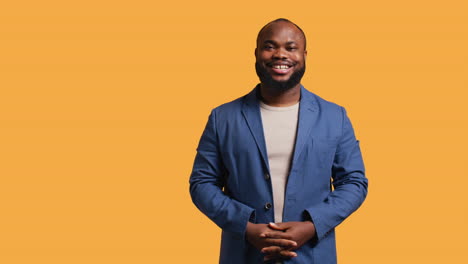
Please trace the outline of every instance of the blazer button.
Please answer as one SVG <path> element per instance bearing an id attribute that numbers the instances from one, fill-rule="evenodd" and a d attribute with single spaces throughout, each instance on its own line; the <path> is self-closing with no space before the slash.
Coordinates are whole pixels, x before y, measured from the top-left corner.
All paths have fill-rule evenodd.
<path id="1" fill-rule="evenodd" d="M 272 205 L 271 203 L 266 203 L 264 207 L 267 211 L 268 210 L 271 209 Z"/>
<path id="2" fill-rule="evenodd" d="M 269 181 L 270 177 L 269 173 L 265 173 L 264 177 L 267 181 L 268 179 Z"/>

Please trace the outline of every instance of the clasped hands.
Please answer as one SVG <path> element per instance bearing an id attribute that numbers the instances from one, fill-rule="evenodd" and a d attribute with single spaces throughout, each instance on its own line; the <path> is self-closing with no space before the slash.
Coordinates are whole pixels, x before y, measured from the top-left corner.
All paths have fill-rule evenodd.
<path id="1" fill-rule="evenodd" d="M 297 253 L 293 251 L 297 249 L 316 236 L 315 225 L 310 221 L 305 221 L 303 222 L 292 222 L 261 224 L 256 224 L 248 222 L 246 232 L 246 238 L 251 244 L 265 254 L 264 259 L 266 261 L 276 259 L 280 260 L 297 257 Z"/>

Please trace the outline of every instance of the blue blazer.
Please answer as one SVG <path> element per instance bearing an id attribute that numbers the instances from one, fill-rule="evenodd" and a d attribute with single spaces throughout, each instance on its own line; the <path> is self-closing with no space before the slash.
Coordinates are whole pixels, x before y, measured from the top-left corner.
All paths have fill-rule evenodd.
<path id="1" fill-rule="evenodd" d="M 258 97 L 259 85 L 254 90 L 245 96 L 216 108 L 212 111 L 205 129 L 200 140 L 190 180 L 190 191 L 193 202 L 198 208 L 222 229 L 222 238 L 219 264 L 263 263 L 263 254 L 246 241 L 245 234 L 247 222 L 262 223 L 274 222 L 274 208 L 267 153 L 263 131 Z M 283 263 L 321 264 L 336 263 L 336 252 L 334 228 L 359 207 L 366 197 L 368 182 L 364 173 L 364 167 L 358 142 L 344 108 L 323 99 L 301 87 L 301 92 L 296 143 L 284 200 L 283 222 L 312 220 L 316 228 L 317 239 L 307 243 L 296 251 L 298 256 Z"/>

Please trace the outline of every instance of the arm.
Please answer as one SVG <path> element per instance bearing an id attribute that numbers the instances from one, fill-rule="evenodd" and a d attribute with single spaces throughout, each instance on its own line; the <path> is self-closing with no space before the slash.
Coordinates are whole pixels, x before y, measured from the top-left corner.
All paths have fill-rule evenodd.
<path id="1" fill-rule="evenodd" d="M 224 178 L 226 172 L 221 160 L 218 141 L 218 136 L 216 126 L 216 113 L 214 109 L 210 116 L 207 124 L 200 140 L 190 180 L 190 192 L 192 200 L 199 210 L 201 211 L 221 228 L 226 231 L 232 233 L 240 239 L 244 239 L 246 227 L 250 217 L 254 214 L 254 209 L 231 198 L 222 192 L 225 183 Z"/>
<path id="2" fill-rule="evenodd" d="M 220 156 L 217 131 L 216 128 L 216 113 L 214 110 L 209 118 L 208 122 L 202 136 L 198 147 L 193 169 L 190 179 L 190 191 L 193 202 L 198 208 L 221 228 L 225 231 L 229 232 L 241 239 L 246 238 L 255 248 L 260 249 L 266 246 L 279 246 L 288 248 L 297 245 L 294 241 L 283 239 L 277 239 L 262 237 L 259 235 L 269 229 L 267 224 L 256 224 L 249 222 L 255 212 L 252 208 L 233 199 L 224 193 L 221 188 L 225 187 L 224 177 L 226 173 Z M 287 252 L 284 256 L 295 256 L 295 253 Z"/>
<path id="3" fill-rule="evenodd" d="M 263 237 L 289 239 L 297 242 L 297 246 L 287 250 L 293 250 L 298 248 L 309 241 L 316 242 L 323 238 L 334 228 L 359 207 L 364 200 L 367 194 L 367 180 L 364 175 L 364 167 L 358 143 L 355 138 L 353 129 L 344 109 L 342 107 L 342 132 L 338 143 L 332 168 L 332 174 L 334 189 L 326 198 L 323 202 L 305 209 L 305 214 L 308 220 L 301 222 L 288 222 L 273 224 L 269 224 L 270 230 L 262 234 Z M 266 259 L 272 259 L 286 249 L 275 246 L 262 248 L 263 253 L 267 254 Z M 281 234 L 272 230 L 282 230 Z"/>
<path id="4" fill-rule="evenodd" d="M 271 238 L 275 238 L 290 239 L 297 242 L 297 246 L 290 249 L 293 250 L 300 247 L 309 241 L 317 242 L 324 238 L 330 231 L 338 225 L 361 205 L 367 194 L 367 186 L 368 182 L 364 174 L 364 167 L 359 147 L 359 143 L 355 138 L 354 132 L 350 121 L 342 107 L 342 132 L 337 147 L 332 168 L 332 175 L 334 190 L 320 203 L 305 209 L 305 214 L 308 220 L 303 222 L 289 222 L 273 224 L 269 224 L 271 230 L 264 233 L 263 236 Z M 268 258 L 275 255 L 285 250 L 279 247 L 271 246 L 262 249 L 262 252 L 266 253 Z M 282 233 L 273 232 L 273 230 L 282 230 Z"/>
<path id="5" fill-rule="evenodd" d="M 305 212 L 310 218 L 314 224 L 318 241 L 322 239 L 361 205 L 367 194 L 368 181 L 364 173 L 364 166 L 358 141 L 356 140 L 352 126 L 344 108 L 342 108 L 343 123 L 342 126 L 342 133 L 338 143 L 332 168 L 332 176 L 334 189 L 323 202 L 317 204 L 305 209 Z"/>

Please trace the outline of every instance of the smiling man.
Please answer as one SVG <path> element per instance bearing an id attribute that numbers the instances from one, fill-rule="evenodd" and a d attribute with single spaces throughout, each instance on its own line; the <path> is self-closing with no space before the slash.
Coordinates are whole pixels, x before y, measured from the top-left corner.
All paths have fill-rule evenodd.
<path id="1" fill-rule="evenodd" d="M 323 99 L 305 89 L 300 83 L 305 72 L 306 46 L 306 35 L 297 25 L 286 19 L 277 19 L 264 26 L 259 32 L 255 52 L 256 61 L 255 67 L 261 83 L 245 96 L 216 108 L 212 111 L 198 147 L 190 182 L 190 191 L 194 204 L 222 229 L 220 263 L 315 263 L 319 264 L 336 263 L 335 228 L 362 204 L 367 194 L 367 180 L 364 173 L 364 167 L 358 142 L 344 108 Z"/>

